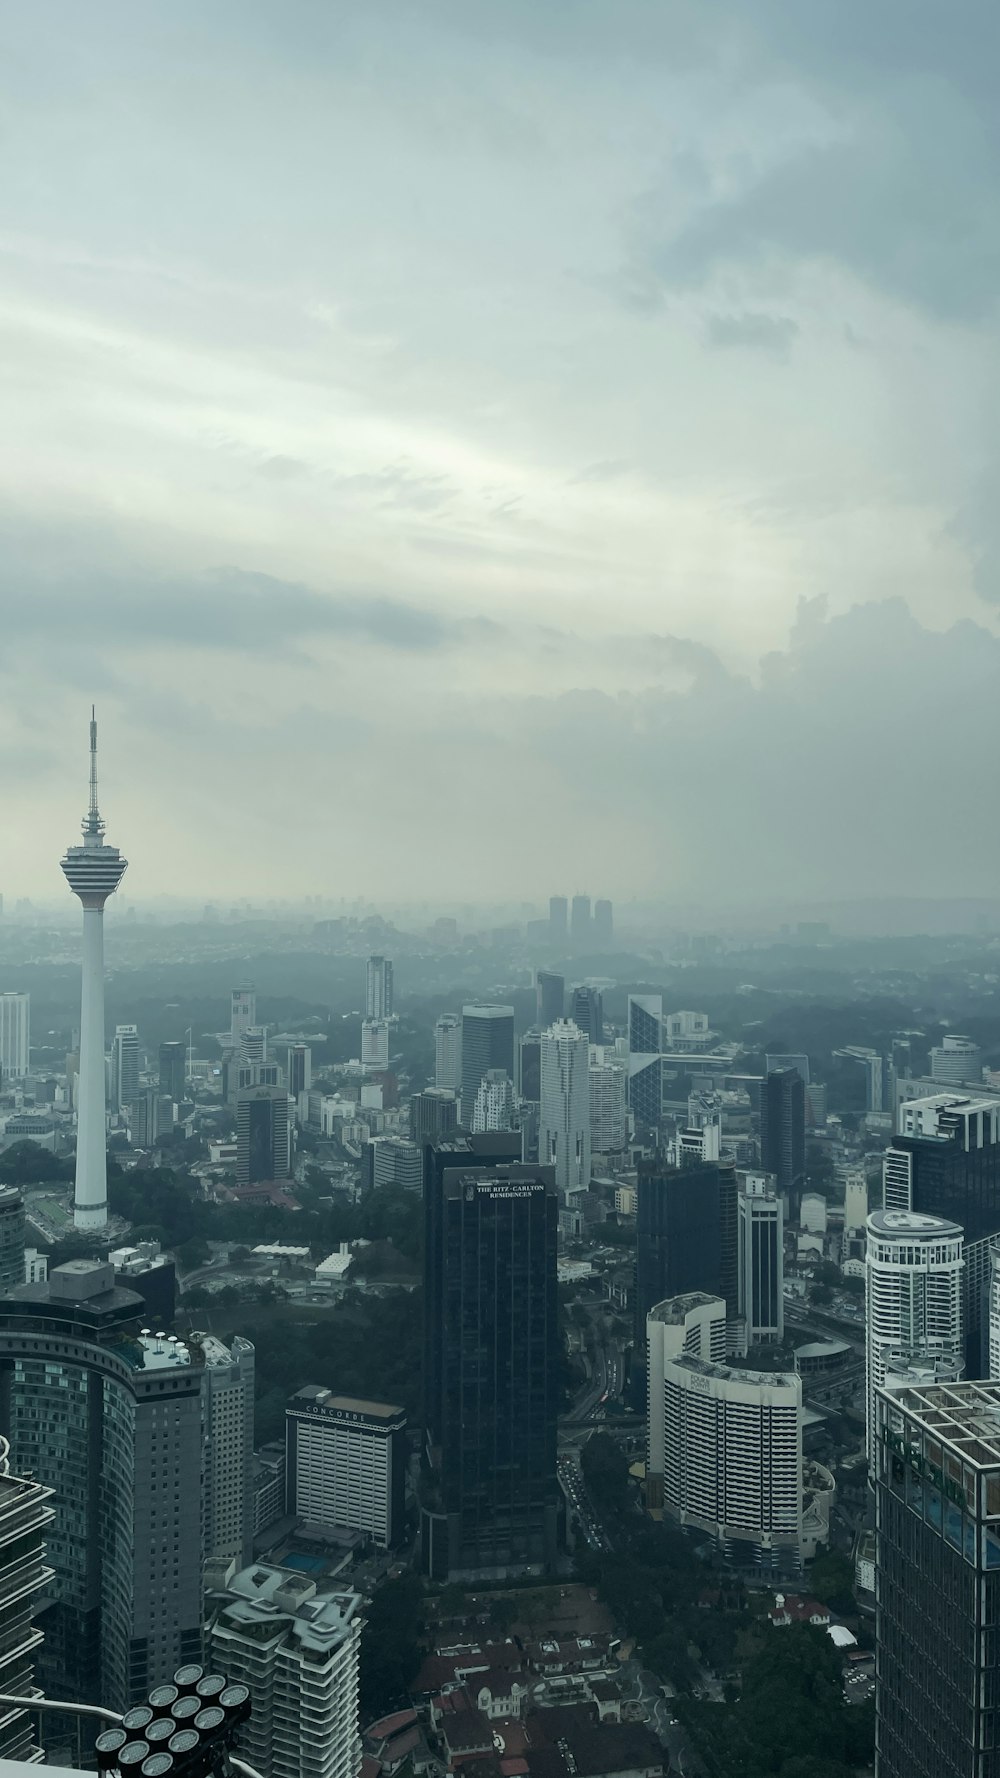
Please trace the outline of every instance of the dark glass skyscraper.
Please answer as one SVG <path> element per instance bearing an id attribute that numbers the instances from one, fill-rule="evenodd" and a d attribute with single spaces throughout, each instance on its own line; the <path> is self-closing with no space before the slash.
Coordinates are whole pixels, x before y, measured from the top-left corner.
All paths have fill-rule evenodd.
<path id="1" fill-rule="evenodd" d="M 456 1095 L 447 1088 L 431 1087 L 411 1096 L 410 1103 L 410 1141 L 420 1147 L 427 1143 L 436 1143 L 447 1140 L 457 1128 L 458 1106 Z"/>
<path id="2" fill-rule="evenodd" d="M 564 1014 L 565 984 L 563 976 L 553 972 L 539 971 L 536 976 L 536 1011 L 537 1023 L 541 1029 L 546 1029 Z"/>
<path id="3" fill-rule="evenodd" d="M 288 1177 L 290 1164 L 288 1111 L 288 1096 L 285 1089 L 271 1086 L 257 1086 L 239 1092 L 237 1098 L 237 1182 L 242 1185 L 282 1180 Z"/>
<path id="4" fill-rule="evenodd" d="M 169 1097 L 173 1103 L 179 1103 L 184 1099 L 185 1089 L 185 1045 L 178 1041 L 162 1042 L 159 1048 L 159 1097 Z"/>
<path id="5" fill-rule="evenodd" d="M 495 1576 L 550 1567 L 555 1558 L 557 1517 L 556 1436 L 559 1336 L 556 1273 L 558 1196 L 551 1169 L 524 1165 L 515 1159 L 516 1136 L 469 1137 L 425 1152 L 425 1414 L 428 1468 L 421 1524 L 423 1566 L 431 1576 Z"/>
<path id="6" fill-rule="evenodd" d="M 603 1010 L 603 997 L 599 990 L 582 984 L 574 989 L 571 1004 L 571 1016 L 573 1021 L 593 1044 L 604 1044 Z"/>
<path id="7" fill-rule="evenodd" d="M 777 1194 L 786 1201 L 789 1220 L 798 1221 L 805 1176 L 805 1085 L 800 1072 L 792 1067 L 770 1072 L 763 1078 L 760 1095 L 760 1135 L 761 1169 L 775 1175 Z"/>
<path id="8" fill-rule="evenodd" d="M 1000 1384 L 970 1382 L 909 1387 L 877 1395 L 875 1452 L 877 1553 L 876 1684 L 876 1770 L 879 1778 L 992 1778 L 1000 1768 L 1000 1696 L 996 1642 L 1000 1611 Z"/>
<path id="9" fill-rule="evenodd" d="M 736 1314 L 738 1297 L 738 1203 L 735 1170 L 730 1162 L 707 1163 L 693 1160 L 679 1168 L 672 1165 L 663 1150 L 639 1162 L 636 1249 L 635 1330 L 631 1372 L 631 1395 L 637 1411 L 645 1410 L 646 1317 L 660 1301 L 693 1291 L 724 1298 L 729 1316 Z"/>
<path id="10" fill-rule="evenodd" d="M 461 1064 L 462 1073 L 461 1120 L 466 1129 L 471 1126 L 477 1092 L 485 1074 L 491 1070 L 502 1070 L 514 1081 L 514 1012 L 512 1006 L 487 1003 L 474 1003 L 463 1006 Z"/>

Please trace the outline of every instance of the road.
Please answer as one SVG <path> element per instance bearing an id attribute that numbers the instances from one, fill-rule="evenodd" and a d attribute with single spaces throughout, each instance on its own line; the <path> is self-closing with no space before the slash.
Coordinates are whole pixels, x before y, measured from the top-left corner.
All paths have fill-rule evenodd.
<path id="1" fill-rule="evenodd" d="M 673 1715 L 673 1689 L 668 1682 L 661 1682 L 649 1671 L 641 1668 L 633 1659 L 624 1665 L 622 1674 L 624 1695 L 643 1704 L 648 1723 L 669 1754 L 670 1771 L 676 1770 L 684 1778 L 685 1771 L 693 1770 L 693 1761 L 689 1760 L 691 1749 L 684 1729 Z"/>
<path id="2" fill-rule="evenodd" d="M 599 1522 L 588 1493 L 583 1475 L 579 1452 L 575 1450 L 566 1450 L 558 1456 L 558 1476 L 567 1498 L 569 1508 L 583 1537 L 590 1548 L 606 1552 L 611 1550 L 612 1546 Z"/>

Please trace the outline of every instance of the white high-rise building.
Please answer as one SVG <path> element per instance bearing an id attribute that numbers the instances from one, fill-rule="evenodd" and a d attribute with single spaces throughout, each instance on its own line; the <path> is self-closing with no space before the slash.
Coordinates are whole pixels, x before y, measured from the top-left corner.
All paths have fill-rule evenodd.
<path id="1" fill-rule="evenodd" d="M 30 1040 L 30 994 L 5 990 L 0 996 L 0 1083 L 25 1077 L 29 1070 Z"/>
<path id="2" fill-rule="evenodd" d="M 311 1525 L 360 1531 L 383 1549 L 397 1542 L 404 1532 L 406 1467 L 408 1459 L 405 1410 L 397 1406 L 337 1395 L 322 1386 L 308 1385 L 293 1395 L 286 1409 L 287 1510 Z"/>
<path id="3" fill-rule="evenodd" d="M 982 1081 L 983 1057 L 979 1045 L 970 1037 L 950 1033 L 944 1037 L 941 1046 L 933 1048 L 930 1053 L 932 1080 L 952 1084 L 976 1084 Z"/>
<path id="4" fill-rule="evenodd" d="M 368 1020 L 387 1020 L 392 1018 L 394 1009 L 393 966 L 391 961 L 381 956 L 373 955 L 367 959 L 366 974 L 366 992 L 365 1015 Z"/>
<path id="5" fill-rule="evenodd" d="M 115 892 L 128 865 L 118 849 L 105 843 L 105 826 L 97 803 L 97 727 L 93 709 L 90 727 L 90 787 L 89 808 L 83 824 L 83 846 L 70 847 L 60 863 L 72 891 L 79 897 L 83 908 L 83 955 L 79 1071 L 77 1091 L 78 1118 L 74 1200 L 74 1224 L 79 1231 L 91 1231 L 105 1228 L 108 1220 L 106 1158 L 105 1026 L 103 919 L 106 901 Z"/>
<path id="6" fill-rule="evenodd" d="M 663 1301 L 651 1310 L 646 1320 L 648 1394 L 646 1499 L 649 1509 L 659 1509 L 663 1503 L 665 1415 L 664 1382 L 668 1363 L 683 1354 L 721 1363 L 725 1360 L 727 1343 L 727 1311 L 724 1299 L 700 1292 L 692 1292 Z"/>
<path id="7" fill-rule="evenodd" d="M 478 1134 L 493 1131 L 513 1131 L 517 1126 L 517 1103 L 513 1083 L 507 1073 L 501 1069 L 491 1069 L 486 1072 L 477 1089 L 471 1123 L 471 1132 Z"/>
<path id="8" fill-rule="evenodd" d="M 206 1639 L 212 1668 L 250 1689 L 252 1714 L 237 1736 L 237 1749 L 253 1767 L 272 1778 L 356 1778 L 361 1766 L 361 1744 L 358 1729 L 359 1654 L 361 1629 L 361 1597 L 352 1593 L 321 1592 L 305 1575 L 257 1563 L 233 1575 L 225 1590 L 212 1596 L 210 1624 Z"/>
<path id="9" fill-rule="evenodd" d="M 627 1063 L 616 1057 L 612 1049 L 601 1046 L 591 1046 L 589 1076 L 591 1145 L 592 1152 L 601 1155 L 615 1154 L 625 1149 L 628 1142 Z"/>
<path id="10" fill-rule="evenodd" d="M 589 1065 L 590 1045 L 587 1037 L 572 1020 L 559 1019 L 541 1037 L 539 1148 L 539 1164 L 555 1166 L 555 1184 L 563 1193 L 588 1189 L 591 1177 L 591 1142 Z"/>
<path id="11" fill-rule="evenodd" d="M 111 1098 L 114 1109 L 120 1112 L 125 1111 L 136 1103 L 139 1093 L 139 1045 L 138 1028 L 135 1024 L 116 1025 L 112 1056 L 111 1083 Z"/>
<path id="12" fill-rule="evenodd" d="M 461 1022 L 455 1015 L 442 1015 L 437 1021 L 435 1027 L 435 1085 L 440 1088 L 446 1088 L 457 1093 L 461 1091 Z"/>
<path id="13" fill-rule="evenodd" d="M 802 1381 L 796 1373 L 742 1370 L 683 1352 L 664 1364 L 662 1399 L 650 1397 L 649 1414 L 662 1414 L 662 1433 L 649 1438 L 663 1441 L 663 1512 L 681 1526 L 693 1526 L 711 1535 L 729 1559 L 779 1573 L 798 1573 L 802 1558 Z"/>
<path id="14" fill-rule="evenodd" d="M 230 1042 L 232 1047 L 239 1050 L 244 1036 L 248 1029 L 256 1027 L 256 995 L 252 984 L 232 989 L 231 998 L 231 1011 Z"/>
<path id="15" fill-rule="evenodd" d="M 361 1059 L 363 1066 L 381 1072 L 387 1071 L 389 1062 L 389 1023 L 383 1019 L 365 1019 L 362 1024 Z"/>
<path id="16" fill-rule="evenodd" d="M 206 1561 L 246 1565 L 253 1557 L 253 1449 L 255 1346 L 237 1334 L 233 1336 L 231 1349 L 215 1336 L 200 1334 L 191 1338 L 204 1358 L 203 1395 L 203 1419 L 205 1439 L 204 1506 L 204 1544 Z"/>
<path id="17" fill-rule="evenodd" d="M 887 1209 L 871 1212 L 867 1225 L 866 1274 L 866 1418 L 870 1467 L 874 1460 L 872 1437 L 875 1424 L 875 1397 L 891 1371 L 903 1371 L 914 1364 L 935 1369 L 940 1381 L 960 1379 L 964 1364 L 962 1313 L 963 1231 L 959 1225 L 944 1219 L 906 1210 Z"/>

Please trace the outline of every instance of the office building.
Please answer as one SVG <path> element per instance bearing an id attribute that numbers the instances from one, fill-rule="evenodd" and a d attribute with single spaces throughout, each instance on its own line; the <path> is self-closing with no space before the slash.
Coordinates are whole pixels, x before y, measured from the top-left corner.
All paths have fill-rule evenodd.
<path id="1" fill-rule="evenodd" d="M 0 1297 L 25 1281 L 26 1220 L 24 1203 L 20 1191 L 15 1187 L 0 1186 Z"/>
<path id="2" fill-rule="evenodd" d="M 126 1113 L 137 1100 L 139 1092 L 139 1047 L 138 1028 L 135 1024 L 116 1025 L 112 1055 L 111 1094 L 111 1105 L 120 1113 Z"/>
<path id="3" fill-rule="evenodd" d="M 558 945 L 565 945 L 568 937 L 568 904 L 565 896 L 552 896 L 549 902 L 549 934 L 551 942 Z"/>
<path id="4" fill-rule="evenodd" d="M 261 1183 L 286 1179 L 290 1174 L 289 1105 L 287 1092 L 281 1087 L 259 1086 L 240 1091 L 237 1097 L 237 1183 L 241 1185 Z"/>
<path id="5" fill-rule="evenodd" d="M 572 899 L 570 914 L 570 941 L 574 949 L 588 948 L 592 941 L 591 897 L 584 895 L 575 895 Z"/>
<path id="6" fill-rule="evenodd" d="M 544 1029 L 563 1016 L 565 996 L 565 981 L 563 975 L 545 971 L 538 971 L 536 975 L 536 1021 L 539 1027 Z"/>
<path id="7" fill-rule="evenodd" d="M 629 995 L 627 1004 L 628 1038 L 629 1105 L 638 1129 L 655 1129 L 659 1127 L 662 1111 L 662 996 L 657 994 Z"/>
<path id="8" fill-rule="evenodd" d="M 365 1015 L 368 1020 L 386 1021 L 392 1018 L 394 1012 L 393 963 L 382 956 L 373 955 L 368 958 L 366 968 L 366 986 Z"/>
<path id="9" fill-rule="evenodd" d="M 74 1198 L 74 1225 L 82 1233 L 101 1229 L 107 1225 L 104 958 L 103 920 L 106 901 L 116 890 L 128 865 L 118 849 L 105 843 L 105 824 L 99 812 L 97 797 L 97 724 L 92 710 L 90 729 L 90 791 L 88 812 L 83 824 L 83 845 L 69 848 L 60 864 L 71 889 L 80 899 L 83 911 L 83 955 L 79 1066 L 77 1085 L 77 1141 Z"/>
<path id="10" fill-rule="evenodd" d="M 0 1420 L 9 1443 L 11 1468 L 51 1489 L 55 1518 L 47 1537 L 47 1565 L 53 1570 L 38 1621 L 45 1637 L 38 1653 L 38 1683 L 51 1695 L 123 1710 L 181 1663 L 200 1658 L 202 1615 L 203 1364 L 195 1346 L 145 1332 L 145 1305 L 139 1295 L 116 1284 L 110 1263 L 79 1259 L 53 1269 L 47 1283 L 22 1286 L 0 1299 Z"/>
<path id="11" fill-rule="evenodd" d="M 981 1778 L 996 1770 L 1000 1731 L 1000 1693 L 997 1688 L 996 1627 L 1000 1612 L 1000 1384 L 973 1382 L 908 1387 L 876 1397 L 876 1765 L 877 1778 Z"/>
<path id="12" fill-rule="evenodd" d="M 991 1381 L 1000 1381 L 1000 1243 L 994 1243 L 991 1249 L 991 1272 L 988 1314 L 988 1375 Z"/>
<path id="13" fill-rule="evenodd" d="M 9 1443 L 0 1435 L 0 1694 L 24 1697 L 34 1695 L 34 1664 L 43 1634 L 34 1621 L 40 1592 L 54 1578 L 45 1558 L 45 1534 L 54 1517 L 51 1489 L 11 1473 Z M 0 1703 L 0 1761 L 39 1763 L 43 1756 L 34 1739 L 31 1717 L 24 1710 Z"/>
<path id="14" fill-rule="evenodd" d="M 573 989 L 570 1017 L 593 1045 L 604 1045 L 603 998 L 599 990 L 587 985 L 580 985 Z"/>
<path id="15" fill-rule="evenodd" d="M 452 1089 L 430 1087 L 410 1096 L 410 1139 L 420 1148 L 427 1142 L 436 1143 L 447 1139 L 457 1130 L 458 1106 L 456 1092 Z"/>
<path id="16" fill-rule="evenodd" d="M 476 1093 L 470 1128 L 473 1133 L 480 1134 L 492 1131 L 510 1131 L 518 1128 L 517 1105 L 513 1084 L 509 1076 L 502 1069 L 491 1069 L 483 1076 Z"/>
<path id="17" fill-rule="evenodd" d="M 254 1769 L 270 1778 L 357 1778 L 361 1768 L 361 1745 L 358 1730 L 359 1665 L 362 1600 L 357 1594 L 319 1590 L 316 1582 L 297 1572 L 256 1563 L 233 1576 L 225 1590 L 212 1595 L 206 1652 L 212 1669 L 250 1689 L 251 1715 L 237 1735 L 237 1750 Z"/>
<path id="18" fill-rule="evenodd" d="M 267 1028 L 262 1025 L 248 1025 L 241 1032 L 238 1048 L 238 1055 L 241 1062 L 261 1065 L 265 1063 L 268 1057 Z"/>
<path id="19" fill-rule="evenodd" d="M 783 1200 L 787 1217 L 797 1223 L 805 1175 L 805 1085 L 798 1068 L 785 1068 L 767 1073 L 762 1081 L 760 1093 L 760 1163 L 762 1170 L 775 1174 L 778 1194 Z"/>
<path id="20" fill-rule="evenodd" d="M 225 1566 L 235 1561 L 241 1567 L 253 1559 L 254 1394 L 255 1350 L 251 1342 L 234 1334 L 231 1347 L 208 1333 L 192 1334 L 189 1345 L 203 1365 L 203 1423 L 205 1444 L 204 1503 L 204 1560 Z"/>
<path id="21" fill-rule="evenodd" d="M 390 1044 L 390 1027 L 388 1021 L 365 1019 L 362 1023 L 361 1050 L 361 1062 L 364 1067 L 376 1072 L 385 1072 L 389 1067 Z"/>
<path id="22" fill-rule="evenodd" d="M 991 1273 L 991 1243 L 1000 1232 L 1000 1099 L 943 1093 L 917 1099 L 899 1106 L 900 1134 L 894 1137 L 883 1158 L 883 1202 L 885 1209 L 907 1209 L 957 1222 L 964 1234 L 963 1313 L 966 1373 L 971 1376 L 985 1375 L 988 1369 L 988 1303 Z"/>
<path id="23" fill-rule="evenodd" d="M 501 1070 L 514 1080 L 514 1012 L 511 1006 L 486 1003 L 474 1003 L 463 1006 L 461 1041 L 461 1122 L 467 1127 L 471 1127 L 479 1087 L 488 1070 Z"/>
<path id="24" fill-rule="evenodd" d="M 606 1156 L 617 1154 L 625 1150 L 628 1141 L 627 1066 L 623 1059 L 614 1057 L 614 1052 L 600 1047 L 591 1050 L 589 1077 L 591 1145 L 592 1154 Z"/>
<path id="25" fill-rule="evenodd" d="M 964 1363 L 962 1313 L 963 1234 L 956 1222 L 905 1210 L 883 1210 L 870 1213 L 867 1226 L 866 1277 L 866 1417 L 870 1468 L 874 1463 L 875 1402 L 888 1370 L 916 1364 L 933 1367 L 942 1381 L 960 1378 Z"/>
<path id="26" fill-rule="evenodd" d="M 930 1055 L 932 1080 L 943 1084 L 980 1086 L 983 1078 L 983 1056 L 980 1047 L 969 1037 L 956 1034 L 949 1034 L 944 1036 L 941 1046 L 932 1048 Z"/>
<path id="27" fill-rule="evenodd" d="M 433 1580 L 457 1576 L 499 1577 L 549 1569 L 555 1561 L 557 1524 L 556 1431 L 560 1339 L 556 1264 L 558 1195 L 551 1169 L 501 1162 L 503 1137 L 472 1137 L 462 1143 L 425 1151 L 425 1311 L 426 1315 L 425 1412 L 430 1473 L 421 1518 L 422 1563 Z M 475 1165 L 476 1144 L 484 1165 Z"/>
<path id="28" fill-rule="evenodd" d="M 29 1073 L 30 1039 L 30 995 L 26 993 L 8 991 L 0 993 L 0 1085 L 15 1079 L 21 1079 Z"/>
<path id="29" fill-rule="evenodd" d="M 553 1168 L 556 1185 L 562 1194 L 588 1189 L 591 1177 L 589 1040 L 573 1021 L 561 1019 L 541 1035 L 541 1089 L 539 1127 L 539 1158 L 542 1164 Z"/>
<path id="30" fill-rule="evenodd" d="M 596 947 L 603 950 L 609 950 L 613 943 L 613 909 L 611 901 L 606 899 L 598 899 L 594 906 L 593 935 Z"/>
<path id="31" fill-rule="evenodd" d="M 684 1353 L 721 1364 L 726 1358 L 727 1319 L 726 1304 L 721 1298 L 700 1291 L 675 1297 L 652 1307 L 646 1320 L 646 1352 L 648 1383 L 646 1502 L 648 1509 L 657 1510 L 663 1507 L 665 1408 L 664 1388 L 667 1364 Z"/>
<path id="32" fill-rule="evenodd" d="M 107 1257 L 114 1271 L 115 1283 L 140 1296 L 144 1305 L 144 1320 L 153 1328 L 171 1329 L 176 1311 L 176 1268 L 173 1260 L 161 1252 L 157 1240 L 145 1240 L 134 1245 L 111 1250 Z"/>
<path id="33" fill-rule="evenodd" d="M 439 1088 L 446 1088 L 459 1093 L 462 1085 L 461 1062 L 461 1026 L 458 1018 L 452 1015 L 442 1015 L 435 1023 L 435 1085 Z"/>
<path id="34" fill-rule="evenodd" d="M 744 1174 L 737 1202 L 739 1278 L 738 1311 L 744 1327 L 747 1347 L 770 1343 L 781 1343 L 784 1337 L 783 1228 L 782 1202 L 773 1190 L 768 1189 L 769 1175 Z"/>
<path id="35" fill-rule="evenodd" d="M 186 1077 L 186 1046 L 178 1040 L 161 1043 L 158 1054 L 158 1097 L 168 1098 L 174 1103 L 180 1104 L 185 1097 Z"/>
<path id="36" fill-rule="evenodd" d="M 312 1053 L 310 1045 L 304 1043 L 289 1046 L 287 1057 L 287 1085 L 290 1096 L 297 1101 L 301 1093 L 310 1091 L 312 1080 Z"/>
<path id="37" fill-rule="evenodd" d="M 373 1139 L 370 1144 L 372 1160 L 372 1185 L 376 1188 L 390 1187 L 420 1191 L 422 1182 L 422 1158 L 420 1145 L 392 1135 Z"/>
<path id="38" fill-rule="evenodd" d="M 286 1410 L 286 1510 L 311 1526 L 358 1531 L 381 1548 L 389 1548 L 403 1537 L 405 1521 L 405 1481 L 408 1455 L 405 1412 L 398 1406 L 338 1395 L 324 1387 L 309 1385 L 293 1394 Z"/>
<path id="39" fill-rule="evenodd" d="M 736 1176 L 732 1163 L 690 1161 L 680 1167 L 671 1165 L 668 1155 L 662 1150 L 639 1160 L 637 1183 L 635 1326 L 631 1382 L 633 1405 L 640 1413 L 645 1407 L 646 1318 L 657 1303 L 697 1291 L 724 1298 L 728 1317 L 735 1322 L 738 1315 L 738 1217 Z"/>
<path id="40" fill-rule="evenodd" d="M 232 989 L 231 1005 L 230 1046 L 239 1051 L 242 1041 L 248 1029 L 256 1027 L 256 995 L 252 984 Z"/>
<path id="41" fill-rule="evenodd" d="M 535 1104 L 541 1103 L 541 1030 L 534 1029 L 525 1033 L 518 1041 L 517 1051 L 518 1059 L 517 1089 L 521 1098 Z"/>

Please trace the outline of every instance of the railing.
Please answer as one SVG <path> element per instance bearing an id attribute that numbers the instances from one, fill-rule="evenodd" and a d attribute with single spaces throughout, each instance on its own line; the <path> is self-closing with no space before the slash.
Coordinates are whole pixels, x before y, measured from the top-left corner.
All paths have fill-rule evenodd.
<path id="1" fill-rule="evenodd" d="M 49 1712 L 99 1720 L 117 1727 L 122 1721 L 122 1715 L 100 1706 L 79 1704 L 53 1700 L 40 1696 L 22 1696 L 0 1693 L 0 1706 L 8 1706 L 36 1712 Z M 229 1766 L 245 1778 L 264 1778 L 255 1768 L 230 1753 L 227 1757 Z"/>

